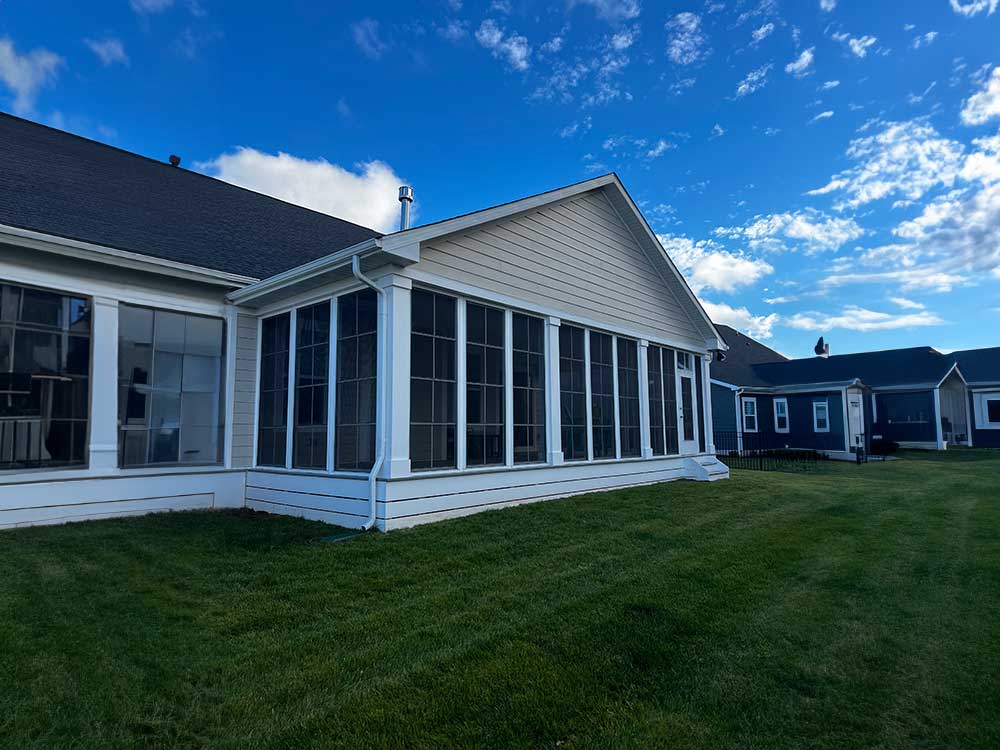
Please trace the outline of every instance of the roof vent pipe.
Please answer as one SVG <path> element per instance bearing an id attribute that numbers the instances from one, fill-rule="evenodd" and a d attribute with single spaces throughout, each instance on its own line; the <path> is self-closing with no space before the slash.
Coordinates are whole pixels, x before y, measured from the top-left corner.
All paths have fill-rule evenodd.
<path id="1" fill-rule="evenodd" d="M 399 186 L 399 201 L 401 205 L 400 220 L 400 231 L 406 231 L 409 227 L 409 223 L 410 205 L 413 201 L 413 188 L 409 186 Z"/>

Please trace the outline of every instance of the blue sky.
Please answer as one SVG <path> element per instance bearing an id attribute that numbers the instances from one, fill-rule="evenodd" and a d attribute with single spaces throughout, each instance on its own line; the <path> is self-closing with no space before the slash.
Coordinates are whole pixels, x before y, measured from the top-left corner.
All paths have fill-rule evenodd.
<path id="1" fill-rule="evenodd" d="M 808 356 L 817 337 L 824 334 L 836 353 L 919 344 L 951 349 L 1000 345 L 1000 0 L 927 0 L 911 4 L 846 0 L 718 0 L 666 3 L 637 0 L 435 0 L 385 3 L 219 2 L 212 0 L 117 0 L 95 3 L 1 0 L 0 5 L 0 108 L 157 158 L 180 153 L 184 165 L 381 229 L 391 230 L 396 212 L 395 187 L 403 181 L 415 185 L 417 222 L 432 221 L 615 170 L 716 320 L 738 326 L 791 356 Z"/>

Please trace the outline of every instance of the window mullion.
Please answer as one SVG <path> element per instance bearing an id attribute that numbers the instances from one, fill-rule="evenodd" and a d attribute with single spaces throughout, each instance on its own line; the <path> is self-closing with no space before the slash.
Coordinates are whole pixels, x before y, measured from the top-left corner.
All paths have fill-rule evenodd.
<path id="1" fill-rule="evenodd" d="M 456 428 L 455 433 L 456 467 L 460 470 L 467 468 L 467 337 L 467 307 L 465 298 L 457 298 L 456 303 L 456 348 Z"/>
<path id="2" fill-rule="evenodd" d="M 336 429 L 337 353 L 339 338 L 338 333 L 338 300 L 335 296 L 330 302 L 330 324 L 328 340 L 328 361 L 327 386 L 328 394 L 327 417 L 327 457 L 326 468 L 329 473 L 335 469 L 335 439 Z"/>
<path id="3" fill-rule="evenodd" d="M 513 372 L 513 315 L 511 309 L 504 309 L 504 429 L 505 451 L 505 465 L 509 467 L 514 465 L 514 437 Z"/>
<path id="4" fill-rule="evenodd" d="M 593 420 L 591 370 L 591 344 L 590 329 L 583 329 L 584 333 L 584 352 L 585 392 L 585 402 L 587 429 L 589 438 L 587 448 L 587 461 L 593 461 L 594 457 L 594 437 Z"/>
<path id="5" fill-rule="evenodd" d="M 621 426 L 619 392 L 619 374 L 618 367 L 619 363 L 618 350 L 618 337 L 614 335 L 611 336 L 613 394 L 614 404 L 613 410 L 614 420 L 615 450 L 615 459 L 621 459 Z"/>
<path id="6" fill-rule="evenodd" d="M 297 309 L 290 310 L 288 344 L 289 348 L 288 375 L 288 393 L 286 417 L 286 424 L 285 467 L 289 469 L 292 467 L 295 397 L 296 392 L 295 380 Z"/>
<path id="7" fill-rule="evenodd" d="M 660 388 L 661 396 L 660 407 L 662 422 L 661 428 L 663 435 L 664 455 L 670 455 L 667 437 L 667 418 L 666 411 L 667 407 L 666 390 L 666 378 L 665 359 L 667 350 L 658 346 L 658 355 L 660 359 Z"/>

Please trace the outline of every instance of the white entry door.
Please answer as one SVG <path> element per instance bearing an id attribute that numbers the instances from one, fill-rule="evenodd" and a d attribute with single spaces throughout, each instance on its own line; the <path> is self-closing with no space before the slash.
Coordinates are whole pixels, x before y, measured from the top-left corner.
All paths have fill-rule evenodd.
<path id="1" fill-rule="evenodd" d="M 693 358 L 689 353 L 677 352 L 677 392 L 679 445 L 681 454 L 693 454 L 698 452 L 698 430 L 696 388 L 694 377 Z"/>

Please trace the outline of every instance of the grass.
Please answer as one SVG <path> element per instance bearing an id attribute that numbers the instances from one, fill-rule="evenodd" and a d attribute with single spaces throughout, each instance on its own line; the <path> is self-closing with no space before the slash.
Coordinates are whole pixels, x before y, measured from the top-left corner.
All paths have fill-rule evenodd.
<path id="1" fill-rule="evenodd" d="M 653 748 L 939 748 L 997 748 L 1000 735 L 1000 453 L 958 451 L 863 466 L 833 463 L 810 475 L 737 472 L 730 482 L 670 484 L 556 501 L 333 544 L 321 543 L 331 527 L 292 519 L 240 513 L 174 514 L 0 533 L 0 746 L 23 748 L 212 747 L 235 748 Z"/>

